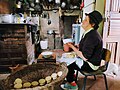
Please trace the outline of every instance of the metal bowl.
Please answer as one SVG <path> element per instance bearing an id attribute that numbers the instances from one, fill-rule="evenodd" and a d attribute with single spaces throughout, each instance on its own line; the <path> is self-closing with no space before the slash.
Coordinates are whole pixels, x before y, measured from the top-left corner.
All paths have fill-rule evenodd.
<path id="1" fill-rule="evenodd" d="M 50 58 L 52 56 L 53 52 L 49 51 L 45 51 L 40 54 L 44 57 L 42 58 Z"/>

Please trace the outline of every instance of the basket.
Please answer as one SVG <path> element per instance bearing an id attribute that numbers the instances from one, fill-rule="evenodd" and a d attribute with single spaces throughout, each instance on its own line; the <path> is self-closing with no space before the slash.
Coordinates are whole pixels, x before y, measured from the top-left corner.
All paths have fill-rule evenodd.
<path id="1" fill-rule="evenodd" d="M 38 90 L 54 90 L 55 87 L 61 84 L 64 80 L 66 76 L 68 71 L 67 67 L 65 63 L 58 63 L 60 64 L 52 63 L 39 63 L 37 64 L 29 65 L 20 70 L 10 74 L 6 79 L 1 81 L 1 86 L 0 88 L 3 90 L 35 90 L 33 89 Z M 62 76 L 58 77 L 57 79 L 53 80 L 49 83 L 44 85 L 45 86 L 40 86 L 27 88 L 17 89 L 13 89 L 14 85 L 14 82 L 16 78 L 21 78 L 23 82 L 23 83 L 28 82 L 37 81 L 42 78 L 44 78 L 51 75 L 52 73 L 56 73 L 58 72 L 61 71 L 63 72 Z"/>

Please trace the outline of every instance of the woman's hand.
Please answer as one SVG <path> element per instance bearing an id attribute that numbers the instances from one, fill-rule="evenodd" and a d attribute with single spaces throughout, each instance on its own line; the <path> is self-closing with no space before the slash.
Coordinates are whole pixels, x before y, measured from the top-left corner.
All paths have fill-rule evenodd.
<path id="1" fill-rule="evenodd" d="M 78 44 L 76 45 L 74 46 L 79 49 L 79 44 Z"/>
<path id="2" fill-rule="evenodd" d="M 73 43 L 67 43 L 68 46 L 73 49 L 73 48 L 80 49 L 78 47 L 79 45 L 76 46 L 76 44 L 74 47 Z"/>
<path id="3" fill-rule="evenodd" d="M 69 42 L 69 43 L 66 44 L 71 48 L 73 47 L 73 44 Z"/>
<path id="4" fill-rule="evenodd" d="M 77 55 L 85 61 L 87 60 L 83 55 L 81 51 L 77 50 L 79 49 L 77 48 L 71 43 L 67 43 L 67 45 L 75 51 Z"/>

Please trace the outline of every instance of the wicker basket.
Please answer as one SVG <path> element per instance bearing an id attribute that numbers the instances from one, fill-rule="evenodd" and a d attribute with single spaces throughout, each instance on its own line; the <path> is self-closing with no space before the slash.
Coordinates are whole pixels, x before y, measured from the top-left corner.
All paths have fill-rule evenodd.
<path id="1" fill-rule="evenodd" d="M 4 90 L 11 90 L 9 89 L 14 90 L 54 90 L 55 86 L 57 86 L 61 84 L 64 80 L 64 79 L 66 76 L 68 71 L 67 67 L 65 63 L 58 64 L 54 63 L 37 63 L 39 64 L 35 64 L 27 66 L 22 69 L 18 71 L 13 73 L 6 78 L 6 79 L 1 82 L 1 89 Z M 63 72 L 62 76 L 59 77 L 48 84 L 43 85 L 45 86 L 40 86 L 28 88 L 20 89 L 12 89 L 14 84 L 13 84 L 16 78 L 21 78 L 23 82 L 24 83 L 28 81 L 31 82 L 36 80 L 37 81 L 42 78 L 44 78 L 51 75 L 51 74 L 56 72 L 57 73 L 58 71 L 62 71 Z"/>

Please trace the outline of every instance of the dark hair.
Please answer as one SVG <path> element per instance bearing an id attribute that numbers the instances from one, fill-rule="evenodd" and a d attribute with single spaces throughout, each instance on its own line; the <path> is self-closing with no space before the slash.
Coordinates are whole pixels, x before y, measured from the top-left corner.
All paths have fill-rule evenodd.
<path id="1" fill-rule="evenodd" d="M 94 23 L 94 22 L 89 16 L 89 22 L 90 24 L 94 24 L 93 28 L 96 30 L 99 28 L 98 24 Z"/>

